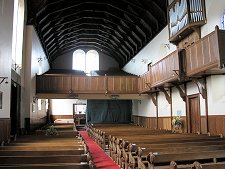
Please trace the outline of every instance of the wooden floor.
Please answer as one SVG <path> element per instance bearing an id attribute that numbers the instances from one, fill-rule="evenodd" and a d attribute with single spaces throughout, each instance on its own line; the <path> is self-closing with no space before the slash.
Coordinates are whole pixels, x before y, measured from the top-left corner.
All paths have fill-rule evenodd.
<path id="1" fill-rule="evenodd" d="M 52 129 L 49 133 L 49 126 L 41 130 L 37 131 L 36 135 L 32 135 L 20 136 L 17 140 L 10 143 L 4 146 L 0 147 L 0 168 L 8 169 L 9 168 L 40 169 L 89 169 L 88 158 L 86 152 L 86 146 L 79 137 L 78 139 L 78 133 L 73 131 L 73 124 L 55 124 L 50 128 Z M 48 129 L 48 135 L 45 134 Z M 54 132 L 50 134 L 51 131 L 55 131 Z"/>
<path id="2" fill-rule="evenodd" d="M 153 130 L 134 125 L 126 124 L 114 125 L 116 124 L 94 124 L 94 126 L 89 126 L 88 131 L 90 136 L 104 149 L 109 148 L 111 158 L 124 169 L 182 169 L 189 169 L 193 168 L 200 169 L 225 169 L 225 139 L 218 135 L 214 136 L 203 134 L 186 134 L 174 133 L 168 130 Z"/>

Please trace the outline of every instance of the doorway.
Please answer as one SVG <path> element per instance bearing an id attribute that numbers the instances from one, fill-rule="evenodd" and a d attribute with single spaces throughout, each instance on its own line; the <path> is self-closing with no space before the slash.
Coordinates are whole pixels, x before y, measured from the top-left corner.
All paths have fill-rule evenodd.
<path id="1" fill-rule="evenodd" d="M 80 103 L 79 104 L 77 103 L 75 104 L 73 104 L 73 115 L 74 121 L 76 125 L 85 125 L 86 123 L 86 106 L 87 108 L 86 104 Z"/>
<path id="2" fill-rule="evenodd" d="M 195 94 L 197 95 L 192 95 L 187 97 L 187 106 L 188 110 L 187 113 L 188 129 L 188 133 L 197 133 L 201 131 L 201 124 L 200 107 L 200 99 L 199 94 Z"/>
<path id="3" fill-rule="evenodd" d="M 12 80 L 11 87 L 11 103 L 10 110 L 11 126 L 11 135 L 14 135 L 19 133 L 20 127 L 20 105 L 21 88 L 18 84 L 13 81 Z"/>

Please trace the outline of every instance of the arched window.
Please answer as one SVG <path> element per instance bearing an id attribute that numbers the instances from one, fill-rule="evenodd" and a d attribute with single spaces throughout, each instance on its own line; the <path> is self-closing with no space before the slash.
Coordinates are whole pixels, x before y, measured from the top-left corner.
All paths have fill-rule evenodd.
<path id="1" fill-rule="evenodd" d="M 89 50 L 85 55 L 85 52 L 83 50 L 79 49 L 73 53 L 73 69 L 76 70 L 81 70 L 85 72 L 86 74 L 90 74 L 91 71 L 95 70 L 99 70 L 99 56 L 98 52 L 94 50 Z"/>
<path id="2" fill-rule="evenodd" d="M 85 71 L 85 52 L 83 50 L 79 49 L 77 50 L 73 53 L 73 66 L 72 66 L 74 70 L 78 70 Z"/>
<path id="3" fill-rule="evenodd" d="M 15 67 L 12 67 L 16 70 L 19 66 L 21 69 L 22 65 L 22 53 L 23 37 L 24 19 L 24 10 L 25 6 L 24 4 L 24 0 L 15 0 L 14 3 L 14 8 L 13 25 L 13 31 L 12 48 L 12 55 L 13 65 L 14 63 Z"/>
<path id="4" fill-rule="evenodd" d="M 86 73 L 90 74 L 91 71 L 95 70 L 99 70 L 99 55 L 97 51 L 93 50 L 89 50 L 86 54 Z"/>

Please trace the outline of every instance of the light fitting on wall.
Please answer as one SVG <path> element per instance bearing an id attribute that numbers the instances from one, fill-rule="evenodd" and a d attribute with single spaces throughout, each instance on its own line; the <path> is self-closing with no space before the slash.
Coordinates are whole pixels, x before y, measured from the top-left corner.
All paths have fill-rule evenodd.
<path id="1" fill-rule="evenodd" d="M 119 95 L 111 95 L 111 99 L 117 100 L 119 97 Z"/>
<path id="2" fill-rule="evenodd" d="M 145 65 L 147 63 L 147 59 L 142 59 L 141 62 L 143 62 Z"/>
<path id="3" fill-rule="evenodd" d="M 170 44 L 163 44 L 164 47 L 169 49 L 170 51 Z"/>
<path id="4" fill-rule="evenodd" d="M 69 91 L 69 94 L 72 94 L 73 92 L 71 88 Z"/>
<path id="5" fill-rule="evenodd" d="M 79 99 L 79 95 L 74 93 L 73 92 L 71 88 L 69 91 L 69 93 L 68 98 L 73 99 Z"/>
<path id="6" fill-rule="evenodd" d="M 41 104 L 46 104 L 46 101 L 42 99 L 41 100 Z"/>
<path id="7" fill-rule="evenodd" d="M 68 96 L 68 98 L 73 99 L 79 99 L 79 95 L 77 94 L 70 93 Z"/>
<path id="8" fill-rule="evenodd" d="M 105 91 L 105 96 L 107 96 L 108 92 L 107 88 Z"/>
<path id="9" fill-rule="evenodd" d="M 40 56 L 41 57 L 37 58 L 38 62 L 42 62 L 43 60 L 44 59 Z"/>
<path id="10" fill-rule="evenodd" d="M 131 59 L 131 62 L 135 63 L 135 59 Z"/>
<path id="11" fill-rule="evenodd" d="M 13 67 L 16 72 L 17 69 L 21 69 L 21 65 L 16 63 L 12 65 L 14 66 Z"/>
<path id="12" fill-rule="evenodd" d="M 35 95 L 33 98 L 33 103 L 36 103 L 38 99 Z"/>
<path id="13" fill-rule="evenodd" d="M 0 82 L 1 85 L 5 80 L 5 84 L 8 84 L 8 80 L 7 82 L 8 77 L 0 77 L 1 81 Z"/>
<path id="14" fill-rule="evenodd" d="M 153 62 L 151 60 L 147 59 L 142 59 L 141 62 L 143 62 L 145 64 L 151 64 Z"/>

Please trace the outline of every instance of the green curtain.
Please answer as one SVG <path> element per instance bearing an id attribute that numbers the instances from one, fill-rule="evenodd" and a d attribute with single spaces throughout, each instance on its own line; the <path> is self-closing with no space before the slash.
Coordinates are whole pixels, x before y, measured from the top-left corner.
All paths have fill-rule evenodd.
<path id="1" fill-rule="evenodd" d="M 131 121 L 132 105 L 132 101 L 130 100 L 88 100 L 87 103 L 87 122 L 90 123 L 128 123 Z"/>

